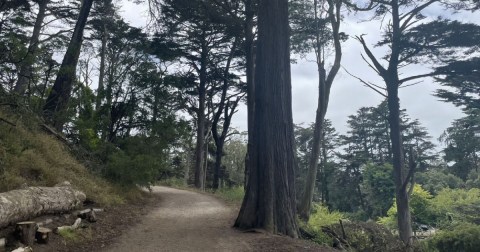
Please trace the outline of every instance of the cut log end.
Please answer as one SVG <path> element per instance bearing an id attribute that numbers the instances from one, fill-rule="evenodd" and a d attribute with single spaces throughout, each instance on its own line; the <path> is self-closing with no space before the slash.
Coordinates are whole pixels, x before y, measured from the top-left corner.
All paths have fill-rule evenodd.
<path id="1" fill-rule="evenodd" d="M 32 221 L 27 221 L 25 222 L 20 222 L 16 224 L 16 234 L 19 240 L 24 244 L 28 246 L 32 246 L 34 244 L 36 231 L 37 231 L 37 223 Z"/>
<path id="2" fill-rule="evenodd" d="M 52 231 L 52 230 L 47 228 L 41 227 L 37 230 L 35 237 L 37 241 L 37 243 L 46 244 L 47 244 L 49 240 L 50 234 Z"/>
<path id="3" fill-rule="evenodd" d="M 5 252 L 6 250 L 5 245 L 6 247 L 6 239 L 4 238 L 0 238 L 0 252 Z"/>
<path id="4" fill-rule="evenodd" d="M 82 219 L 84 219 L 91 223 L 98 221 L 95 213 L 95 209 L 85 209 L 87 210 L 83 210 L 78 213 L 77 216 L 78 217 Z"/>

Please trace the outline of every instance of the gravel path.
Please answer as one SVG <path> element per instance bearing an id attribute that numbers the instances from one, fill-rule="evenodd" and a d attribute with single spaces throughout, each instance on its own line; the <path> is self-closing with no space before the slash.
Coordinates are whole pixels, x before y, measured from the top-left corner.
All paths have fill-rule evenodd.
<path id="1" fill-rule="evenodd" d="M 161 203 L 159 207 L 144 217 L 142 221 L 127 231 L 111 246 L 103 250 L 106 252 L 130 252 L 139 251 L 143 252 L 172 251 L 251 251 L 255 250 L 251 246 L 252 234 L 243 233 L 231 228 L 234 217 L 234 213 L 232 209 L 213 197 L 207 195 L 189 191 L 157 186 L 152 188 L 154 193 L 160 194 L 161 199 Z"/>

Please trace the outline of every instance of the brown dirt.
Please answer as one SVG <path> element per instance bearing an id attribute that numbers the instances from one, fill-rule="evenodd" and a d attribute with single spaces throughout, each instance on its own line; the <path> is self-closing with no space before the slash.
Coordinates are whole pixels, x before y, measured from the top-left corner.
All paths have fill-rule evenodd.
<path id="1" fill-rule="evenodd" d="M 98 219 L 96 223 L 86 223 L 84 227 L 75 232 L 75 239 L 66 239 L 56 234 L 52 235 L 48 245 L 34 245 L 34 252 L 40 252 L 71 251 L 75 252 L 86 251 L 116 252 L 147 251 L 271 251 L 336 251 L 330 248 L 323 247 L 308 241 L 261 233 L 252 233 L 244 232 L 231 228 L 238 210 L 235 206 L 227 205 L 222 201 L 212 196 L 207 194 L 158 186 L 153 188 L 153 192 L 150 197 L 132 204 L 127 204 L 107 209 L 97 215 Z M 75 216 L 69 215 L 54 216 L 54 222 L 49 226 L 70 225 L 74 222 Z"/>

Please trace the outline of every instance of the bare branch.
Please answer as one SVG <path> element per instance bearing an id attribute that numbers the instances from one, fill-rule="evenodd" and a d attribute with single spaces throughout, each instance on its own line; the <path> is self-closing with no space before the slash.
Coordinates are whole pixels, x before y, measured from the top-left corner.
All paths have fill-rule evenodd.
<path id="1" fill-rule="evenodd" d="M 370 50 L 366 44 L 365 40 L 363 39 L 363 35 L 359 36 L 356 36 L 356 39 L 361 43 L 363 47 L 365 52 L 372 62 L 375 67 L 378 71 L 381 77 L 385 77 L 387 74 L 387 70 L 381 65 L 377 59 Z"/>
<path id="2" fill-rule="evenodd" d="M 386 98 L 387 98 L 387 95 L 378 90 L 377 88 L 385 90 L 385 88 L 380 87 L 377 85 L 370 83 L 369 83 L 358 77 L 350 73 L 346 68 L 342 66 L 343 69 L 351 76 L 355 78 L 365 85 L 367 87 L 371 89 L 382 96 Z"/>
<path id="3" fill-rule="evenodd" d="M 403 79 L 399 80 L 399 86 L 406 82 L 422 78 L 436 76 L 441 74 L 433 72 L 431 73 L 430 73 L 418 75 L 407 77 Z"/>

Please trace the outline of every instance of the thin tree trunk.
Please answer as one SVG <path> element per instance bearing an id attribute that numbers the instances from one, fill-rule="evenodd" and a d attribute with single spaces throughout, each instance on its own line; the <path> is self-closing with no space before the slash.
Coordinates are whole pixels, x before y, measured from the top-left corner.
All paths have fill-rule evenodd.
<path id="1" fill-rule="evenodd" d="M 95 108 L 97 111 L 100 109 L 101 103 L 104 97 L 104 89 L 105 69 L 106 48 L 107 44 L 107 29 L 105 24 L 103 24 L 102 37 L 102 41 L 100 53 L 100 62 L 99 75 L 97 93 L 96 99 Z"/>
<path id="2" fill-rule="evenodd" d="M 318 105 L 316 115 L 312 149 L 309 161 L 308 172 L 304 193 L 299 206 L 299 215 L 301 219 L 308 220 L 310 215 L 311 206 L 315 189 L 315 184 L 317 173 L 318 158 L 320 154 L 320 146 L 323 133 L 323 125 L 328 106 L 331 87 L 340 67 L 342 53 L 339 30 L 340 28 L 341 11 L 342 1 L 328 0 L 329 7 L 328 12 L 329 21 L 332 27 L 333 39 L 335 51 L 335 61 L 327 76 L 324 64 L 324 60 L 322 56 L 323 45 L 320 44 L 320 33 L 317 33 L 317 46 L 316 50 L 317 54 L 317 64 L 319 76 L 319 88 Z M 318 11 L 317 0 L 314 1 L 315 9 L 315 19 L 317 23 L 317 28 L 318 32 L 321 32 L 318 26 Z"/>
<path id="3" fill-rule="evenodd" d="M 318 107 L 316 113 L 316 117 L 314 130 L 312 150 L 309 160 L 309 164 L 308 175 L 306 178 L 306 185 L 304 193 L 299 208 L 299 216 L 304 220 L 308 220 L 310 215 L 311 206 L 315 189 L 316 180 L 318 167 L 318 159 L 320 152 L 320 148 L 323 131 L 323 124 L 327 107 L 326 100 L 325 70 L 322 63 L 318 64 L 319 80 L 319 88 Z"/>
<path id="4" fill-rule="evenodd" d="M 412 251 L 413 234 L 411 222 L 411 217 L 409 205 L 409 199 L 406 185 L 407 179 L 404 170 L 404 161 L 402 137 L 401 130 L 400 107 L 398 95 L 399 83 L 399 76 L 398 72 L 401 44 L 401 40 L 402 32 L 400 28 L 400 21 L 399 0 L 392 0 L 392 51 L 387 74 L 384 79 L 387 85 L 388 97 L 387 97 L 389 112 L 390 135 L 392 147 L 394 173 L 394 177 L 396 189 L 396 193 L 397 215 L 400 239 L 407 245 L 408 251 Z"/>
<path id="5" fill-rule="evenodd" d="M 34 63 L 35 55 L 38 48 L 40 33 L 45 16 L 46 10 L 49 0 L 42 0 L 38 2 L 39 8 L 34 27 L 31 39 L 30 40 L 29 45 L 25 59 L 21 63 L 20 70 L 18 76 L 18 80 L 13 91 L 19 95 L 23 95 L 27 88 L 28 84 L 32 79 L 32 66 Z"/>
<path id="6" fill-rule="evenodd" d="M 221 170 L 222 161 L 223 151 L 223 142 L 216 142 L 216 147 L 217 149 L 215 153 L 215 163 L 214 172 L 213 189 L 218 189 L 219 187 L 220 178 L 222 177 Z"/>
<path id="7" fill-rule="evenodd" d="M 202 47 L 199 78 L 200 78 L 198 90 L 199 100 L 199 105 L 197 113 L 197 136 L 195 156 L 195 186 L 200 189 L 204 189 L 205 185 L 204 181 L 205 173 L 203 168 L 205 148 L 205 129 L 206 117 L 205 113 L 206 91 L 206 83 L 207 79 L 206 72 L 208 52 L 205 43 L 206 43 L 204 38 L 202 42 Z"/>
<path id="8" fill-rule="evenodd" d="M 81 8 L 77 22 L 75 26 L 74 32 L 64 57 L 53 87 L 48 97 L 43 109 L 44 111 L 44 115 L 49 123 L 51 123 L 58 131 L 62 131 L 65 118 L 65 111 L 67 110 L 68 102 L 70 98 L 75 77 L 76 69 L 80 53 L 80 51 L 83 39 L 83 34 L 86 23 L 92 6 L 93 0 L 84 0 Z"/>
<path id="9" fill-rule="evenodd" d="M 294 174 L 296 167 L 291 98 L 290 58 L 289 41 L 288 0 L 265 0 L 260 2 L 259 15 L 257 58 L 255 74 L 255 113 L 253 137 L 254 141 L 251 154 L 252 162 L 246 192 L 241 209 L 235 223 L 236 227 L 245 229 L 252 228 L 261 228 L 269 232 L 287 235 L 293 237 L 298 237 L 298 229 L 296 220 Z"/>
<path id="10" fill-rule="evenodd" d="M 409 198 L 406 186 L 404 184 L 407 178 L 406 178 L 404 170 L 404 157 L 403 153 L 400 120 L 400 108 L 398 96 L 398 88 L 390 88 L 388 91 L 388 105 L 390 113 L 389 115 L 390 131 L 390 136 L 392 144 L 393 163 L 394 171 L 394 177 L 396 189 L 396 197 L 397 213 L 399 233 L 401 240 L 409 247 L 412 243 L 412 239 L 413 233 L 411 223 L 411 217 L 409 205 Z"/>

